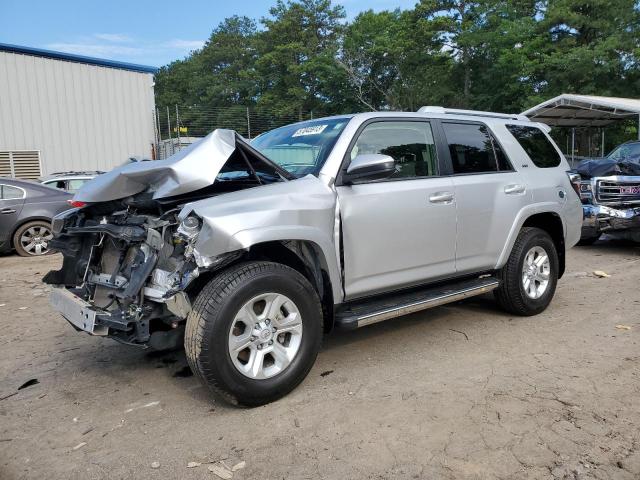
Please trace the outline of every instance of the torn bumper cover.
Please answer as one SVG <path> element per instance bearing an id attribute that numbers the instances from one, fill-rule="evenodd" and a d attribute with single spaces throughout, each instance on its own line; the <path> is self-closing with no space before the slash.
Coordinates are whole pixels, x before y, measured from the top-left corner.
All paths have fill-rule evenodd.
<path id="1" fill-rule="evenodd" d="M 599 235 L 601 233 L 626 230 L 640 230 L 640 207 L 633 208 L 619 209 L 607 206 L 587 204 L 583 206 L 583 228 L 582 226 L 583 237 L 591 237 Z"/>

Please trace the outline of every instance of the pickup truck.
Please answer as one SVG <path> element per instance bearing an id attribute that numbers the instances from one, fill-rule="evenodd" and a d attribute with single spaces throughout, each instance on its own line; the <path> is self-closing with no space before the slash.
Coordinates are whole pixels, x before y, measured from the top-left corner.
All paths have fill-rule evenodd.
<path id="1" fill-rule="evenodd" d="M 583 160 L 576 168 L 577 180 L 584 213 L 584 220 L 580 245 L 589 245 L 595 242 L 605 233 L 639 242 L 640 238 L 640 140 L 622 143 L 604 158 Z"/>
<path id="2" fill-rule="evenodd" d="M 416 112 L 375 112 L 316 119 L 275 129 L 247 142 L 231 130 L 218 130 L 166 160 L 127 164 L 95 178 L 76 193 L 72 202 L 75 208 L 54 218 L 52 246 L 64 254 L 62 269 L 49 272 L 43 281 L 54 286 L 50 302 L 76 329 L 131 345 L 160 349 L 183 346 L 192 370 L 213 390 L 234 404 L 256 406 L 278 399 L 296 387 L 312 369 L 324 333 L 336 328 L 352 329 L 492 291 L 498 303 L 510 314 L 530 316 L 547 309 L 565 269 L 565 252 L 581 238 L 582 206 L 568 173 L 569 165 L 548 134 L 548 127 L 515 115 L 425 107 Z"/>

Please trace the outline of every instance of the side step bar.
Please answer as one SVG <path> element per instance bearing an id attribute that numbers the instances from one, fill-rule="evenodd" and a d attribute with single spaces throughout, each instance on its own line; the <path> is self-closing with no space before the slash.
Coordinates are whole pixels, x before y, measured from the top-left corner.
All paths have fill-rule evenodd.
<path id="1" fill-rule="evenodd" d="M 390 296 L 386 295 L 381 298 L 371 298 L 350 303 L 336 312 L 335 321 L 336 327 L 341 329 L 350 330 L 419 311 L 457 301 L 466 298 L 490 292 L 499 286 L 499 281 L 494 277 L 483 277 L 432 287 L 410 292 L 401 292 Z"/>

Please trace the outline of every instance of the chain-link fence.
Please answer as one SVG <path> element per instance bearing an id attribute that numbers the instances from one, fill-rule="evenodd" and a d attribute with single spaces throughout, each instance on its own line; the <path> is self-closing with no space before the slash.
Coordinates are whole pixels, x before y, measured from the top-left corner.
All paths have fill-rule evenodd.
<path id="1" fill-rule="evenodd" d="M 323 113 L 312 111 L 301 111 L 294 114 L 278 114 L 272 111 L 251 107 L 237 106 L 216 108 L 175 106 L 171 107 L 159 108 L 155 111 L 156 146 L 155 157 L 160 160 L 169 156 L 218 128 L 222 128 L 234 130 L 244 137 L 250 139 L 266 131 L 295 122 L 322 117 Z"/>

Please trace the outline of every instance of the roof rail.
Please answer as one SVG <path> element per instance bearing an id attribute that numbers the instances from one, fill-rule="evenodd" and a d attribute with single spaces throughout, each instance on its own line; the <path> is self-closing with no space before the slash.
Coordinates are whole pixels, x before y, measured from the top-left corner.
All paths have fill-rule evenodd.
<path id="1" fill-rule="evenodd" d="M 522 121 L 531 121 L 525 115 L 519 114 L 510 114 L 490 112 L 472 110 L 456 109 L 446 108 L 439 106 L 423 106 L 418 111 L 418 113 L 427 113 L 448 114 L 463 115 L 495 118 L 508 119 Z"/>
<path id="2" fill-rule="evenodd" d="M 96 171 L 68 171 L 54 172 L 49 175 L 51 176 L 58 176 L 79 175 L 97 175 L 105 173 L 104 171 L 94 170 Z"/>

